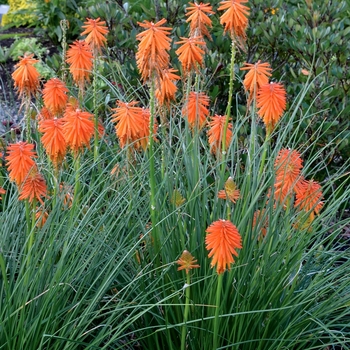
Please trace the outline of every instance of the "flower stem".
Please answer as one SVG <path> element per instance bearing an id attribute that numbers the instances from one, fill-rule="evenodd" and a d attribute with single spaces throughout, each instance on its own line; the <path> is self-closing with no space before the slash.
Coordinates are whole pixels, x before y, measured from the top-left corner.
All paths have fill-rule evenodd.
<path id="1" fill-rule="evenodd" d="M 214 327 L 213 344 L 213 348 L 214 350 L 217 349 L 218 345 L 218 339 L 219 319 L 220 305 L 221 297 L 221 293 L 223 281 L 223 273 L 222 273 L 218 275 L 217 285 L 216 298 L 216 305 L 214 323 Z"/>
<path id="2" fill-rule="evenodd" d="M 186 280 L 185 293 L 185 299 L 186 297 L 184 314 L 183 323 L 181 337 L 181 350 L 185 350 L 186 348 L 186 339 L 187 327 L 186 322 L 187 324 L 189 310 L 190 304 L 190 274 L 188 273 L 185 275 L 187 276 Z"/>
<path id="3" fill-rule="evenodd" d="M 94 123 L 94 162 L 96 165 L 98 158 L 99 154 L 98 149 L 98 139 L 99 135 L 98 130 L 98 125 L 97 104 L 97 67 L 96 54 L 93 56 L 95 56 L 93 62 L 93 103 Z"/>

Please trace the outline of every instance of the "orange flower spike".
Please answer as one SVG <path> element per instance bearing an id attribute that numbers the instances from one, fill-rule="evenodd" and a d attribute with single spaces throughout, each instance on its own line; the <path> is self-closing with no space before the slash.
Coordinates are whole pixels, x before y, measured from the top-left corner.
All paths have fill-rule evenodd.
<path id="1" fill-rule="evenodd" d="M 205 240 L 206 248 L 209 252 L 208 257 L 213 257 L 211 263 L 211 267 L 217 265 L 216 269 L 218 274 L 223 273 L 226 269 L 230 270 L 230 264 L 234 263 L 233 255 L 238 256 L 236 249 L 241 249 L 242 247 L 241 237 L 236 226 L 229 221 L 220 219 L 221 220 L 216 221 L 209 226 L 206 231 L 207 233 Z"/>
<path id="2" fill-rule="evenodd" d="M 232 178 L 233 177 L 229 177 L 227 181 L 225 183 L 224 190 L 220 190 L 218 193 L 218 198 L 223 199 L 229 199 L 231 202 L 236 203 L 236 202 L 240 197 L 240 191 Z"/>
<path id="3" fill-rule="evenodd" d="M 203 59 L 204 51 L 201 46 L 205 47 L 205 43 L 201 37 L 197 37 L 185 38 L 181 37 L 182 41 L 176 42 L 176 44 L 183 44 L 176 52 L 181 63 L 183 71 L 185 74 L 190 72 L 193 69 L 198 71 L 198 65 L 203 67 Z"/>
<path id="4" fill-rule="evenodd" d="M 112 109 L 116 113 L 111 116 L 113 117 L 112 121 L 116 123 L 115 130 L 116 128 L 116 134 L 119 140 L 120 144 L 122 148 L 126 145 L 140 139 L 140 135 L 143 135 L 144 131 L 144 120 L 141 107 L 135 107 L 139 103 L 136 101 L 132 101 L 128 103 L 123 102 L 118 100 L 117 103 L 118 108 Z"/>
<path id="5" fill-rule="evenodd" d="M 171 100 L 174 100 L 177 89 L 176 85 L 173 82 L 180 79 L 180 77 L 174 73 L 178 71 L 176 70 L 171 68 L 169 69 L 164 69 L 159 80 L 159 86 L 156 90 L 155 93 L 156 97 L 159 102 L 160 106 L 165 104 L 169 106 Z"/>
<path id="6" fill-rule="evenodd" d="M 221 149 L 226 116 L 216 115 L 212 117 L 211 116 L 211 121 L 209 123 L 210 128 L 207 133 L 208 134 L 208 138 L 211 150 L 211 152 L 215 154 L 217 151 L 217 149 Z M 226 134 L 226 150 L 227 150 L 230 144 L 232 137 L 232 126 L 229 122 Z"/>
<path id="7" fill-rule="evenodd" d="M 9 176 L 11 181 L 15 181 L 18 186 L 21 185 L 27 176 L 29 171 L 35 164 L 34 160 L 32 159 L 37 157 L 33 144 L 29 144 L 21 141 L 15 144 L 9 144 L 8 149 L 8 156 L 4 158 L 7 160 L 7 165 L 9 172 Z"/>
<path id="8" fill-rule="evenodd" d="M 160 77 L 162 70 L 167 68 L 169 64 L 169 54 L 166 52 L 170 50 L 170 45 L 171 39 L 168 37 L 172 28 L 165 27 L 161 26 L 166 23 L 166 19 L 162 19 L 156 23 L 145 21 L 142 23 L 138 22 L 138 24 L 147 30 L 140 33 L 135 38 L 140 41 L 136 55 L 137 65 L 143 81 L 147 81 L 151 76 L 154 71 Z"/>
<path id="9" fill-rule="evenodd" d="M 39 122 L 39 130 L 42 134 L 41 141 L 49 157 L 56 168 L 61 164 L 66 154 L 67 148 L 67 144 L 63 132 L 63 119 L 54 118 L 54 119 L 43 120 Z"/>
<path id="10" fill-rule="evenodd" d="M 208 106 L 209 108 L 209 97 L 205 93 L 199 92 L 200 93 L 194 92 L 190 92 L 187 103 L 185 105 L 182 111 L 183 116 L 187 116 L 188 122 L 191 128 L 196 128 L 201 129 L 204 125 L 207 120 L 209 113 Z"/>
<path id="11" fill-rule="evenodd" d="M 249 8 L 243 4 L 248 2 L 248 0 L 230 0 L 226 1 L 221 1 L 220 4 L 221 5 L 218 9 L 218 11 L 222 11 L 226 10 L 220 18 L 220 24 L 224 26 L 224 32 L 230 32 L 231 38 L 240 38 L 245 39 L 246 35 L 245 33 L 248 26 L 248 20 L 247 16 L 249 16 Z"/>
<path id="12" fill-rule="evenodd" d="M 188 2 L 190 6 L 185 10 L 187 11 L 186 16 L 188 17 L 186 21 L 190 23 L 190 36 L 194 37 L 199 36 L 205 36 L 211 40 L 211 37 L 207 28 L 208 27 L 212 27 L 212 23 L 210 19 L 207 14 L 214 14 L 212 7 L 209 3 L 205 4 L 201 2 L 200 4 Z"/>
<path id="13" fill-rule="evenodd" d="M 269 134 L 272 132 L 285 110 L 286 108 L 286 92 L 282 84 L 278 83 L 271 83 L 262 86 L 258 91 L 257 102 L 258 114 L 263 121 Z"/>
<path id="14" fill-rule="evenodd" d="M 197 259 L 194 258 L 191 254 L 191 253 L 186 250 L 184 250 L 182 254 L 178 260 L 176 262 L 179 266 L 177 270 L 179 271 L 181 270 L 185 270 L 187 275 L 189 272 L 189 271 L 195 268 L 199 268 L 201 266 L 195 263 L 197 263 Z"/>
<path id="15" fill-rule="evenodd" d="M 284 201 L 288 195 L 292 194 L 295 190 L 296 186 L 298 182 L 301 178 L 301 170 L 303 166 L 301 157 L 300 153 L 294 150 L 281 149 L 278 154 L 274 165 L 275 169 L 275 181 L 274 186 L 275 190 L 274 195 L 277 200 Z"/>
<path id="16" fill-rule="evenodd" d="M 101 48 L 106 45 L 107 41 L 106 35 L 107 35 L 109 31 L 107 27 L 105 26 L 106 22 L 104 21 L 100 21 L 100 18 L 95 19 L 91 19 L 87 18 L 87 21 L 83 23 L 86 24 L 81 28 L 85 29 L 81 34 L 81 36 L 86 35 L 85 41 L 90 45 L 94 54 L 98 52 L 99 53 L 101 53 Z"/>
<path id="17" fill-rule="evenodd" d="M 63 123 L 63 134 L 67 144 L 71 149 L 75 155 L 85 146 L 89 147 L 90 141 L 94 133 L 94 124 L 92 120 L 93 116 L 91 113 L 82 111 L 78 108 L 74 109 L 69 103 L 62 119 Z"/>
<path id="18" fill-rule="evenodd" d="M 141 116 L 142 118 L 142 125 L 140 126 L 140 130 L 137 142 L 133 145 L 137 148 L 142 147 L 144 151 L 147 148 L 149 140 L 149 135 L 150 115 L 150 110 L 146 108 L 142 108 Z M 156 122 L 154 124 L 153 134 L 156 135 L 158 126 Z M 155 140 L 155 135 L 154 137 Z"/>
<path id="19" fill-rule="evenodd" d="M 244 66 L 239 70 L 249 70 L 245 77 L 243 83 L 246 91 L 249 92 L 249 99 L 255 97 L 260 87 L 269 83 L 269 77 L 271 77 L 271 72 L 272 70 L 269 63 L 263 63 L 259 60 L 256 64 L 245 63 Z"/>
<path id="20" fill-rule="evenodd" d="M 38 118 L 39 122 L 41 120 L 52 119 L 54 118 L 54 116 L 50 110 L 46 107 L 45 106 L 39 111 L 38 116 Z"/>
<path id="21" fill-rule="evenodd" d="M 304 180 L 305 181 L 300 181 L 296 187 L 296 200 L 294 206 L 306 212 L 312 211 L 310 215 L 313 219 L 314 214 L 319 214 L 323 206 L 322 197 L 323 199 L 322 189 L 321 185 L 316 181 L 312 180 L 308 181 Z"/>
<path id="22" fill-rule="evenodd" d="M 66 106 L 68 98 L 67 94 L 68 90 L 64 82 L 57 78 L 52 78 L 44 84 L 43 95 L 44 105 L 55 115 L 61 114 L 64 110 Z M 47 119 L 49 118 L 44 118 Z"/>
<path id="23" fill-rule="evenodd" d="M 67 51 L 67 57 L 66 62 L 70 65 L 69 69 L 72 75 L 75 82 L 82 90 L 84 86 L 84 82 L 90 80 L 90 73 L 92 69 L 93 65 L 93 60 L 92 62 L 93 57 L 91 49 L 87 42 L 82 40 L 76 40 L 70 47 Z"/>
<path id="24" fill-rule="evenodd" d="M 46 211 L 38 209 L 35 215 L 36 221 L 37 219 L 36 227 L 41 228 L 43 227 L 46 222 L 49 215 Z"/>
<path id="25" fill-rule="evenodd" d="M 23 96 L 26 95 L 27 97 L 34 96 L 39 87 L 39 79 L 40 75 L 34 65 L 36 63 L 40 61 L 35 59 L 34 59 L 32 54 L 28 55 L 24 55 L 16 65 L 17 69 L 12 73 L 12 77 L 14 81 L 14 87 L 18 89 L 19 96 Z"/>
<path id="26" fill-rule="evenodd" d="M 47 188 L 46 183 L 44 179 L 40 173 L 39 173 L 35 164 L 30 170 L 27 177 L 21 187 L 20 191 L 19 200 L 27 200 L 31 203 L 36 200 L 43 204 L 41 197 L 47 197 Z"/>

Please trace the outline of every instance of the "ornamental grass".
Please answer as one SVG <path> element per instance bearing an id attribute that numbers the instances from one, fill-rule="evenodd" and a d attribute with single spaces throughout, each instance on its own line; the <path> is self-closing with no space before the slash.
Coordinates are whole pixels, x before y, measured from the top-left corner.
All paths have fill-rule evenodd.
<path id="1" fill-rule="evenodd" d="M 135 55 L 130 60 L 138 71 L 138 83 L 132 82 L 125 73 L 126 66 L 110 59 L 107 44 L 114 40 L 112 32 L 106 42 L 108 18 L 87 19 L 84 25 L 86 41 L 74 41 L 55 76 L 42 82 L 42 88 L 29 96 L 38 115 L 23 124 L 21 134 L 6 133 L 0 146 L 4 161 L 0 169 L 0 348 L 5 350 L 84 349 L 182 349 L 302 350 L 348 349 L 350 345 L 350 250 L 345 236 L 350 223 L 345 210 L 350 195 L 349 178 L 350 159 L 339 162 L 337 173 L 320 176 L 328 167 L 327 155 L 340 138 L 320 146 L 317 141 L 326 132 L 322 127 L 310 136 L 310 144 L 304 144 L 300 135 L 316 116 L 302 106 L 305 95 L 316 95 L 317 77 L 306 81 L 296 100 L 288 97 L 288 81 L 277 81 L 274 62 L 265 62 L 263 57 L 246 57 L 244 50 L 252 4 L 245 0 L 230 0 L 215 5 L 193 2 L 182 12 L 183 31 L 169 26 L 164 18 L 154 22 L 145 10 L 136 26 Z M 218 34 L 231 48 L 231 61 L 210 76 L 206 63 L 215 52 L 214 41 Z M 210 88 L 216 73 L 227 78 L 228 103 L 218 103 Z M 23 71 L 14 76 L 21 82 L 27 81 Z M 211 32 L 215 19 L 220 32 Z"/>

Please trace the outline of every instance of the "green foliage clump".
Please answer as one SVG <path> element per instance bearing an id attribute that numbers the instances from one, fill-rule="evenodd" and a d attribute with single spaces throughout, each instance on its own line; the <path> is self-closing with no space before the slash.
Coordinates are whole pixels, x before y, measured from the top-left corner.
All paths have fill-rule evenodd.
<path id="1" fill-rule="evenodd" d="M 24 0 L 8 0 L 8 4 L 10 5 L 10 9 L 8 13 L 3 16 L 2 23 L 4 25 L 14 26 L 19 27 L 17 26 L 33 25 L 36 23 L 37 19 L 33 12 L 35 6 L 33 2 Z"/>

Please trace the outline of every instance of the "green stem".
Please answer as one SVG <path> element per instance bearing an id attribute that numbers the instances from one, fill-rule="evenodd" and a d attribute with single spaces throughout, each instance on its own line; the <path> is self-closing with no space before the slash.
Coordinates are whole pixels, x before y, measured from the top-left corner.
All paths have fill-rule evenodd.
<path id="1" fill-rule="evenodd" d="M 233 42 L 232 40 L 231 47 L 231 53 L 230 70 L 229 85 L 229 89 L 228 102 L 225 115 L 226 115 L 222 138 L 222 152 L 221 181 L 225 180 L 224 179 L 225 168 L 226 152 L 226 136 L 229 122 L 231 115 L 232 102 L 233 92 L 233 84 L 235 76 L 234 75 L 235 53 L 236 53 L 234 40 Z"/>
<path id="2" fill-rule="evenodd" d="M 78 206 L 80 194 L 80 155 L 79 153 L 75 155 L 74 163 L 75 171 L 75 181 L 74 194 L 72 208 L 74 213 L 77 206 Z"/>
<path id="3" fill-rule="evenodd" d="M 263 145 L 263 151 L 262 155 L 261 160 L 259 171 L 259 178 L 261 178 L 264 168 L 266 158 L 267 150 L 267 146 L 270 138 L 270 134 L 267 130 L 266 134 L 265 141 Z"/>
<path id="4" fill-rule="evenodd" d="M 30 265 L 31 255 L 31 251 L 34 241 L 35 230 L 36 214 L 36 200 L 34 199 L 31 208 L 28 201 L 26 201 L 26 210 L 27 220 L 29 219 L 28 225 L 29 233 L 29 238 L 27 246 L 27 266 L 29 269 Z M 30 215 L 31 213 L 31 217 L 30 219 Z"/>
<path id="5" fill-rule="evenodd" d="M 223 273 L 222 273 L 218 275 L 217 285 L 216 300 L 216 305 L 214 322 L 214 326 L 213 345 L 213 350 L 216 350 L 218 346 L 218 339 L 219 319 L 220 305 L 221 297 L 221 293 L 223 281 Z"/>
<path id="6" fill-rule="evenodd" d="M 186 281 L 185 292 L 186 290 L 185 296 L 186 300 L 185 302 L 185 306 L 183 322 L 181 337 L 181 350 L 185 350 L 186 348 L 186 339 L 187 327 L 186 322 L 187 324 L 189 310 L 190 304 L 190 275 L 191 274 L 187 273 L 186 277 Z"/>
<path id="7" fill-rule="evenodd" d="M 150 212 L 152 228 L 152 237 L 154 241 L 155 253 L 158 254 L 160 246 L 160 239 L 157 232 L 157 214 L 156 191 L 155 167 L 154 148 L 154 137 L 153 133 L 154 129 L 155 111 L 155 83 L 153 78 L 151 79 L 150 96 L 150 109 L 149 144 L 149 148 L 148 152 L 149 154 L 149 161 L 150 183 Z"/>

